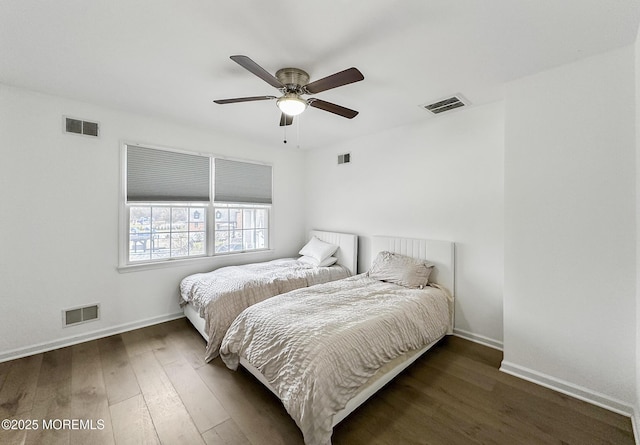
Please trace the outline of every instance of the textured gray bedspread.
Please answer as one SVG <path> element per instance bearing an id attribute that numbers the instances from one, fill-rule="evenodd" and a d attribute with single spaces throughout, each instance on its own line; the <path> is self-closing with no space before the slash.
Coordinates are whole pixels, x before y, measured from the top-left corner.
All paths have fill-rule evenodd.
<path id="1" fill-rule="evenodd" d="M 327 445 L 331 440 L 333 416 L 344 407 L 357 391 L 381 366 L 406 352 L 419 349 L 445 335 L 450 327 L 450 298 L 446 291 L 437 288 L 411 289 L 358 275 L 353 277 L 283 294 L 248 308 L 233 322 L 223 340 L 220 355 L 229 368 L 236 369 L 241 355 L 263 374 L 301 430 L 307 445 Z"/>
<path id="2" fill-rule="evenodd" d="M 205 321 L 205 330 L 209 338 L 206 351 L 205 360 L 209 361 L 217 356 L 223 336 L 237 315 L 250 306 L 273 296 L 296 289 L 343 278 L 350 276 L 349 270 L 342 266 L 316 267 L 302 263 L 292 258 L 287 258 L 265 262 L 219 268 L 211 272 L 190 275 L 181 281 L 180 290 L 183 303 L 191 303 L 198 310 L 200 315 Z"/>

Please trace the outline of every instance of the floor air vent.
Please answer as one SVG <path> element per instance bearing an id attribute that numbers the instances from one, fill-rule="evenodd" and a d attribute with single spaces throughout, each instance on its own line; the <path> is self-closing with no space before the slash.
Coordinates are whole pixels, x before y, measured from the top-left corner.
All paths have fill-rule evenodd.
<path id="1" fill-rule="evenodd" d="M 469 102 L 460 95 L 456 95 L 442 99 L 435 102 L 421 105 L 421 107 L 425 109 L 431 113 L 436 115 L 448 111 L 469 105 Z"/>
<path id="2" fill-rule="evenodd" d="M 65 117 L 65 131 L 69 133 L 85 135 L 94 137 L 98 137 L 99 133 L 99 126 L 97 122 L 91 122 L 73 118 Z"/>
<path id="3" fill-rule="evenodd" d="M 78 308 L 63 310 L 63 327 L 77 324 L 95 320 L 99 319 L 99 304 Z"/>

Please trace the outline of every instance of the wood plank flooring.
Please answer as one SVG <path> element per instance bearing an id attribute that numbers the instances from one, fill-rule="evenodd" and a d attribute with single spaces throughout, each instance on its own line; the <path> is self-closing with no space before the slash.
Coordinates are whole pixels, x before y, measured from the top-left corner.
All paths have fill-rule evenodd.
<path id="1" fill-rule="evenodd" d="M 203 363 L 204 341 L 186 319 L 182 319 L 0 364 L 0 419 L 37 422 L 38 429 L 0 430 L 0 444 L 137 444 L 294 445 L 303 443 L 301 434 L 278 400 L 246 371 L 230 372 L 218 358 L 209 364 Z M 333 445 L 460 444 L 634 444 L 630 419 L 516 378 L 498 371 L 501 352 L 454 337 L 449 336 L 334 429 Z M 62 426 L 61 421 L 78 419 L 91 424 Z"/>

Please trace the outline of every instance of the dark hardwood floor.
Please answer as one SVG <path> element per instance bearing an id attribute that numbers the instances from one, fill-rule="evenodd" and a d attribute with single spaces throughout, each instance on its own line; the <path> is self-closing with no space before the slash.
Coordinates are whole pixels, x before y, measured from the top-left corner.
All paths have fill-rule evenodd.
<path id="1" fill-rule="evenodd" d="M 218 358 L 208 365 L 203 362 L 204 341 L 185 318 L 162 324 L 0 364 L 0 420 L 7 419 L 19 430 L 0 430 L 0 444 L 194 444 L 243 445 L 302 444 L 301 434 L 278 400 L 246 371 L 231 372 Z M 333 445 L 362 444 L 634 444 L 630 419 L 603 409 L 499 372 L 501 352 L 455 337 L 447 337 L 334 429 Z"/>

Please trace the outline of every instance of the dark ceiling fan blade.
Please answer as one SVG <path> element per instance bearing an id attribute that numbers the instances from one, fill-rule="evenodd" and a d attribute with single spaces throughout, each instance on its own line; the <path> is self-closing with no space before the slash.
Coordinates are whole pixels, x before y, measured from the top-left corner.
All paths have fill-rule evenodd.
<path id="1" fill-rule="evenodd" d="M 285 88 L 285 86 L 278 79 L 263 68 L 247 56 L 241 55 L 234 55 L 229 57 L 243 67 L 266 82 L 278 89 Z"/>
<path id="2" fill-rule="evenodd" d="M 364 79 L 364 75 L 357 69 L 353 67 L 310 83 L 304 86 L 304 88 L 309 94 L 313 94 L 317 93 L 341 86 L 360 81 Z"/>
<path id="3" fill-rule="evenodd" d="M 333 113 L 349 119 L 353 118 L 359 114 L 359 112 L 348 108 L 318 99 L 311 98 L 308 100 L 309 106 Z"/>
<path id="4" fill-rule="evenodd" d="M 214 100 L 215 103 L 220 104 L 225 104 L 243 102 L 254 101 L 269 100 L 276 99 L 276 97 L 274 96 L 257 96 L 253 97 L 249 97 L 237 98 L 228 99 Z"/>
<path id="5" fill-rule="evenodd" d="M 283 113 L 281 115 L 280 122 L 280 126 L 287 126 L 292 124 L 293 122 L 293 116 L 285 115 L 287 114 Z"/>

